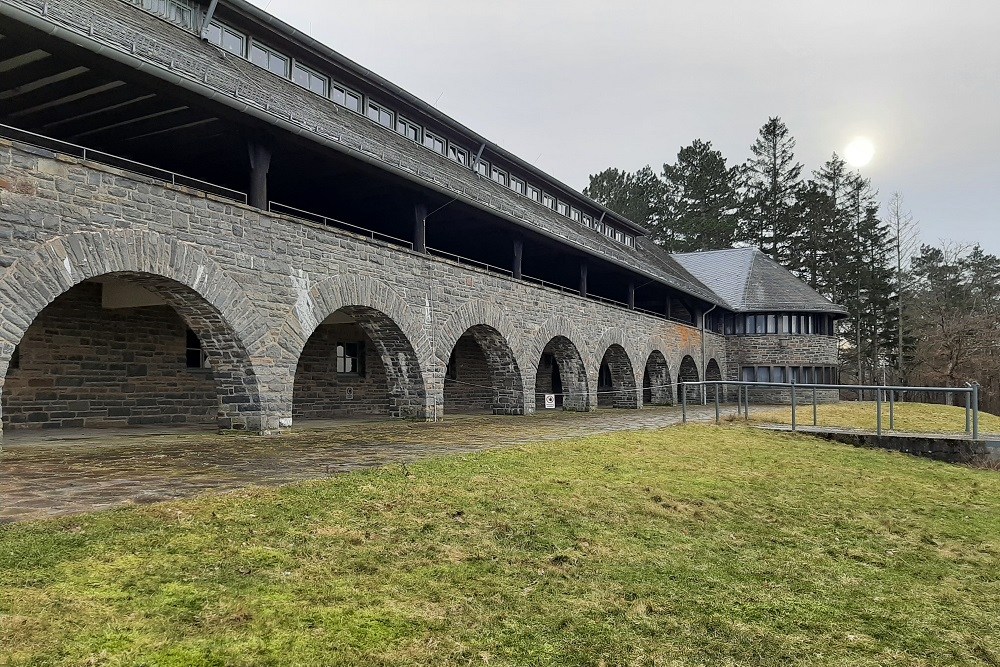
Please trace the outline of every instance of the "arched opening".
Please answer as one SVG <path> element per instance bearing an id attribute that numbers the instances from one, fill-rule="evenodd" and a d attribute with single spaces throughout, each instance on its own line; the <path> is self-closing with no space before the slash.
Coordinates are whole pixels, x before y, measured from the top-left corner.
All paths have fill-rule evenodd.
<path id="1" fill-rule="evenodd" d="M 671 405 L 673 401 L 673 391 L 669 369 L 665 356 L 658 350 L 654 350 L 648 357 L 645 367 L 643 381 L 643 399 L 645 405 Z"/>
<path id="2" fill-rule="evenodd" d="M 247 350 L 225 317 L 196 291 L 174 280 L 148 273 L 109 273 L 78 283 L 45 306 L 26 329 L 9 362 L 0 403 L 3 428 L 66 428 L 217 425 L 221 430 L 260 430 L 262 417 L 256 377 Z"/>
<path id="3" fill-rule="evenodd" d="M 524 415 L 524 392 L 521 374 L 509 344 L 497 330 L 487 325 L 481 324 L 469 328 L 458 340 L 452 350 L 447 367 L 444 388 L 444 402 L 445 414 L 466 413 L 489 413 L 501 415 Z"/>
<path id="4" fill-rule="evenodd" d="M 542 352 L 537 370 L 535 383 L 536 409 L 546 409 L 546 394 L 553 394 L 555 399 L 555 407 L 567 410 L 586 411 L 590 408 L 589 389 L 585 367 L 582 357 L 574 343 L 564 336 L 556 336 L 547 343 Z"/>
<path id="5" fill-rule="evenodd" d="M 392 319 L 380 311 L 365 306 L 345 306 L 330 314 L 316 329 L 305 344 L 297 364 L 293 392 L 293 418 L 297 420 L 329 419 L 353 416 L 383 416 L 397 418 L 423 418 L 426 413 L 426 393 L 418 359 L 411 342 Z"/>
<path id="6" fill-rule="evenodd" d="M 621 345 L 615 344 L 609 347 L 602 358 L 598 378 L 598 406 L 612 408 L 640 408 L 639 397 L 636 386 L 634 369 L 626 351 Z"/>
<path id="7" fill-rule="evenodd" d="M 678 387 L 677 396 L 681 397 L 681 392 L 685 390 L 681 385 L 682 382 L 697 382 L 699 379 L 699 374 L 697 366 L 693 358 L 689 355 L 684 355 L 678 371 Z M 697 385 L 686 386 L 686 391 L 685 397 L 688 404 L 700 401 L 701 395 L 700 387 Z"/>
<path id="8" fill-rule="evenodd" d="M 706 381 L 722 381 L 722 376 L 721 369 L 717 361 L 713 358 L 706 364 L 705 377 Z M 708 385 L 706 388 L 706 396 L 708 401 L 714 401 L 717 390 L 719 393 L 720 400 L 726 395 L 723 387 L 715 385 Z"/>

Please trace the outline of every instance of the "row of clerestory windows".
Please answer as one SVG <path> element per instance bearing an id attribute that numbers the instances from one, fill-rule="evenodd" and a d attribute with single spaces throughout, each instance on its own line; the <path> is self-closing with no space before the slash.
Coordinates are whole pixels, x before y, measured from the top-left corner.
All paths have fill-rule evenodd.
<path id="1" fill-rule="evenodd" d="M 729 314 L 725 316 L 723 334 L 728 335 L 760 335 L 777 334 L 800 335 L 823 335 L 830 336 L 835 335 L 835 327 L 833 318 L 828 314 L 806 313 L 758 313 L 756 314 Z"/>
<path id="2" fill-rule="evenodd" d="M 839 384 L 839 371 L 835 366 L 742 366 L 741 371 L 741 381 L 746 382 L 763 382 L 809 384 Z"/>
<path id="3" fill-rule="evenodd" d="M 605 237 L 629 247 L 635 247 L 634 235 L 604 222 L 602 217 L 590 215 L 495 164 L 479 159 L 473 159 L 469 150 L 410 120 L 381 104 L 285 54 L 220 21 L 212 19 L 206 29 L 207 40 L 227 52 L 247 60 L 312 92 L 389 129 L 394 130 L 411 141 L 466 167 L 473 168 L 482 176 L 577 223 L 594 230 Z M 193 0 L 132 0 L 147 10 L 193 30 L 197 29 L 197 22 L 204 20 L 204 12 L 199 13 Z"/>

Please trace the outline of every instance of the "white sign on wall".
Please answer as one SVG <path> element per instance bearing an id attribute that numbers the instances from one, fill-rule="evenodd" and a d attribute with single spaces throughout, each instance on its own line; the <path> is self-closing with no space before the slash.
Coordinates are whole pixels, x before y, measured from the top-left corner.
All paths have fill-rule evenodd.
<path id="1" fill-rule="evenodd" d="M 545 394 L 544 401 L 544 405 L 546 409 L 554 409 L 556 406 L 556 398 L 555 394 Z"/>

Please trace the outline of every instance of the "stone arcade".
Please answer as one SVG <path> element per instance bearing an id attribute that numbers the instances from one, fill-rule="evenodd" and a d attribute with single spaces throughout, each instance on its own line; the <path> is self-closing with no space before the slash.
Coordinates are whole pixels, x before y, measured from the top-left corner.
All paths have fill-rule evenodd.
<path id="1" fill-rule="evenodd" d="M 0 0 L 0 406 L 3 428 L 217 423 L 219 428 L 269 433 L 302 420 L 368 414 L 419 419 L 472 410 L 514 415 L 540 410 L 549 392 L 563 409 L 634 408 L 675 401 L 677 381 L 699 379 L 832 380 L 837 353 L 834 323 L 844 313 L 752 248 L 670 257 L 645 238 L 645 229 L 605 209 L 407 93 L 242 0 L 203 3 L 184 0 Z"/>

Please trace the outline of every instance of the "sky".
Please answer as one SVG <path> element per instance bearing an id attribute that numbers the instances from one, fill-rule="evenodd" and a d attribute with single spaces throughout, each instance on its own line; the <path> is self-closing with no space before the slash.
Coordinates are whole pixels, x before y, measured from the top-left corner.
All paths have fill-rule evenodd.
<path id="1" fill-rule="evenodd" d="M 885 201 L 897 191 L 918 223 L 923 242 L 981 243 L 987 251 L 1000 255 L 1000 3 L 995 0 L 725 0 L 488 0 L 254 0 L 256 4 L 428 102 L 479 133 L 579 190 L 588 184 L 588 176 L 610 166 L 631 170 L 650 164 L 658 171 L 696 137 L 711 142 L 733 163 L 744 162 L 759 128 L 772 116 L 781 116 L 797 141 L 796 154 L 808 174 L 859 135 L 870 139 L 877 152 L 863 171 Z"/>

